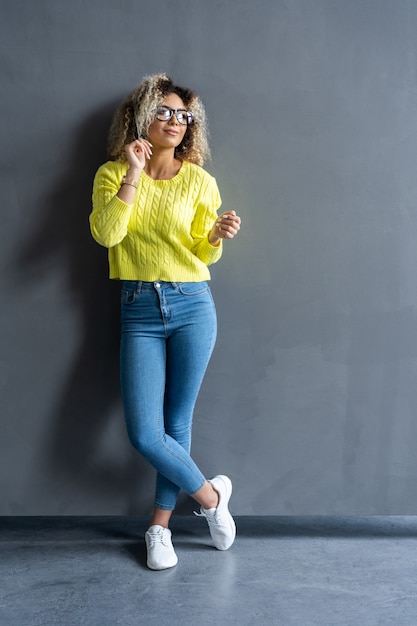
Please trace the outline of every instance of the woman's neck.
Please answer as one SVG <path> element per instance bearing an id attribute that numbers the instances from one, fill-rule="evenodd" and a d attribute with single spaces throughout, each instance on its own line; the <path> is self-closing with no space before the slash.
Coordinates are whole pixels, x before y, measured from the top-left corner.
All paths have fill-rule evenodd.
<path id="1" fill-rule="evenodd" d="M 155 180 L 167 180 L 176 176 L 181 168 L 182 162 L 175 157 L 174 151 L 154 151 L 154 153 L 150 159 L 146 163 L 144 170 L 149 177 Z"/>

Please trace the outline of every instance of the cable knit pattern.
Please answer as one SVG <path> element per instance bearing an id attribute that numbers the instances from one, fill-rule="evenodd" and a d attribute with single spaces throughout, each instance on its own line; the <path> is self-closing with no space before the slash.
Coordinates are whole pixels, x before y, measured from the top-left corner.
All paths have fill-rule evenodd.
<path id="1" fill-rule="evenodd" d="M 93 192 L 93 208 L 90 218 L 91 233 L 96 241 L 109 249 L 110 278 L 129 280 L 185 282 L 196 282 L 210 279 L 210 274 L 207 266 L 217 261 L 222 253 L 222 244 L 213 247 L 208 240 L 208 235 L 216 218 L 221 201 L 216 180 L 201 167 L 184 161 L 178 174 L 170 180 L 153 180 L 142 171 L 133 204 L 127 205 L 116 196 L 128 167 L 127 163 L 108 161 L 99 168 L 94 179 Z"/>

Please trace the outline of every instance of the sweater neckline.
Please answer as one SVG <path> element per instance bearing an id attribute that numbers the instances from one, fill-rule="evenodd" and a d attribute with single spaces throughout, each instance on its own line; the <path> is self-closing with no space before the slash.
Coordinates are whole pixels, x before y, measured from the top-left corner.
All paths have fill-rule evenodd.
<path id="1" fill-rule="evenodd" d="M 184 175 L 185 170 L 188 164 L 187 161 L 183 161 L 179 170 L 176 175 L 171 178 L 167 179 L 154 179 L 148 175 L 146 173 L 143 169 L 140 176 L 145 180 L 157 186 L 162 186 L 171 184 L 179 182 Z"/>

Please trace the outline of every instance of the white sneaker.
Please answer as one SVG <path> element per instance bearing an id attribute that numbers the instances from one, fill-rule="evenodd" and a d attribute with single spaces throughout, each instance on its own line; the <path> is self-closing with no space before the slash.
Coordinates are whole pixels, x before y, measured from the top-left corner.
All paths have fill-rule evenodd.
<path id="1" fill-rule="evenodd" d="M 158 525 L 153 525 L 145 532 L 145 540 L 147 548 L 147 566 L 153 570 L 161 570 L 173 567 L 178 563 L 178 559 L 172 544 L 171 531 L 168 529 Z"/>
<path id="2" fill-rule="evenodd" d="M 209 481 L 213 486 L 219 495 L 219 503 L 217 508 L 207 509 L 201 508 L 199 513 L 194 513 L 198 516 L 202 516 L 206 518 L 208 523 L 211 536 L 215 546 L 219 550 L 226 550 L 231 547 L 235 539 L 236 533 L 236 525 L 228 509 L 228 505 L 232 492 L 232 484 L 230 479 L 226 476 L 222 475 L 218 475 Z"/>

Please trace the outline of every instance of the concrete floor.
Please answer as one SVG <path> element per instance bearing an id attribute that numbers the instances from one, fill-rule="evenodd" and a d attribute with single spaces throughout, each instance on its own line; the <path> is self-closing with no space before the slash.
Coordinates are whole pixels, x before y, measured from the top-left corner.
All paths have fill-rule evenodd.
<path id="1" fill-rule="evenodd" d="M 238 537 L 234 546 L 226 553 L 212 549 L 205 520 L 187 516 L 175 518 L 172 526 L 174 542 L 179 559 L 178 567 L 156 573 L 146 568 L 143 536 L 146 526 L 146 519 L 111 517 L 84 517 L 56 518 L 0 517 L 0 626 L 107 626 L 224 625 L 371 626 L 378 625 L 417 626 L 417 517 L 237 517 Z"/>

